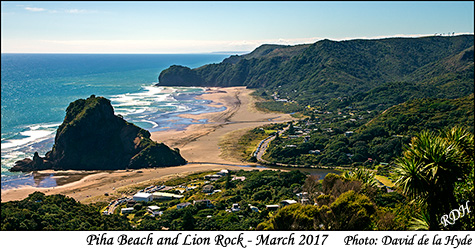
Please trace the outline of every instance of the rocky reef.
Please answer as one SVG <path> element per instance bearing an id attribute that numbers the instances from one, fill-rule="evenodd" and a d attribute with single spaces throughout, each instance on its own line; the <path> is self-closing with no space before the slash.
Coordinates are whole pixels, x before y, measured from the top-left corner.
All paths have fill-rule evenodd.
<path id="1" fill-rule="evenodd" d="M 111 170 L 174 166 L 186 164 L 186 160 L 181 156 L 178 149 L 171 149 L 163 143 L 158 143 L 151 140 L 149 132 L 126 121 L 122 117 L 115 115 L 113 108 L 109 100 L 103 97 L 95 97 L 93 94 L 90 98 L 73 101 L 68 107 L 64 121 L 57 129 L 54 146 L 51 151 L 47 152 L 44 158 L 35 153 L 32 161 L 28 158 L 16 162 L 10 171 L 33 171 L 49 169 L 60 170 Z"/>

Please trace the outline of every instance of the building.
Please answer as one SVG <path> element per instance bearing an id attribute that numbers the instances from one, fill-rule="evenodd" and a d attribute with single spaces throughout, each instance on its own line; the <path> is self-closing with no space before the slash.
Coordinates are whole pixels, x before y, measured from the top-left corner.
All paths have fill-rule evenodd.
<path id="1" fill-rule="evenodd" d="M 234 178 L 233 176 L 232 181 L 237 180 L 244 181 L 246 178 L 247 177 L 241 176 L 238 177 L 238 176 L 235 177 Z"/>
<path id="2" fill-rule="evenodd" d="M 352 131 L 348 131 L 344 133 L 346 137 L 348 137 L 352 135 L 353 135 L 354 132 Z"/>
<path id="3" fill-rule="evenodd" d="M 280 206 L 278 205 L 266 205 L 266 209 L 270 211 L 274 211 L 278 209 Z"/>
<path id="4" fill-rule="evenodd" d="M 197 200 L 193 201 L 193 205 L 198 206 L 196 207 L 200 207 L 204 208 L 202 207 L 210 208 L 214 207 L 214 206 L 209 199 L 205 199 L 203 200 Z"/>
<path id="5" fill-rule="evenodd" d="M 280 202 L 282 205 L 283 206 L 285 206 L 297 203 L 297 201 L 293 200 L 284 200 Z"/>
<path id="6" fill-rule="evenodd" d="M 130 213 L 134 211 L 134 208 L 130 207 L 128 208 L 122 208 L 121 211 L 122 214 L 126 214 Z"/>
<path id="7" fill-rule="evenodd" d="M 215 174 L 218 175 L 222 177 L 222 176 L 226 176 L 229 172 L 228 170 L 224 169 L 219 172 Z"/>
<path id="8" fill-rule="evenodd" d="M 300 193 L 298 193 L 295 195 L 299 198 L 308 198 L 308 192 L 304 192 Z"/>
<path id="9" fill-rule="evenodd" d="M 139 202 L 137 201 L 149 202 L 153 200 L 153 196 L 151 195 L 153 194 L 140 192 L 138 193 L 133 196 L 133 200 Z"/>
<path id="10" fill-rule="evenodd" d="M 301 204 L 306 205 L 310 205 L 311 203 L 311 201 L 310 200 L 306 198 L 302 198 L 300 201 Z"/>
<path id="11" fill-rule="evenodd" d="M 212 185 L 205 185 L 202 190 L 203 193 L 212 193 L 214 190 L 214 186 Z"/>
<path id="12" fill-rule="evenodd" d="M 181 203 L 176 205 L 177 209 L 181 209 L 185 208 L 190 205 L 192 204 L 188 202 L 184 202 L 186 203 Z"/>
<path id="13" fill-rule="evenodd" d="M 232 212 L 236 212 L 240 211 L 240 207 L 239 204 L 236 203 L 232 205 L 231 210 Z"/>
<path id="14" fill-rule="evenodd" d="M 153 199 L 160 200 L 164 200 L 179 199 L 183 198 L 183 195 L 179 195 L 171 193 L 161 192 L 153 192 L 152 195 Z"/>
<path id="15" fill-rule="evenodd" d="M 222 176 L 215 174 L 211 175 L 207 175 L 206 174 L 205 179 L 210 179 L 208 180 L 214 179 L 218 179 L 222 177 Z"/>
<path id="16" fill-rule="evenodd" d="M 254 212 L 259 212 L 259 209 L 255 206 L 250 206 L 250 209 Z"/>
<path id="17" fill-rule="evenodd" d="M 311 150 L 310 149 L 309 154 L 319 155 L 321 152 L 320 150 Z"/>
<path id="18" fill-rule="evenodd" d="M 148 206 L 147 209 L 148 212 L 154 217 L 158 215 L 161 215 L 162 212 L 158 210 L 160 210 L 160 207 L 153 205 L 152 206 Z"/>

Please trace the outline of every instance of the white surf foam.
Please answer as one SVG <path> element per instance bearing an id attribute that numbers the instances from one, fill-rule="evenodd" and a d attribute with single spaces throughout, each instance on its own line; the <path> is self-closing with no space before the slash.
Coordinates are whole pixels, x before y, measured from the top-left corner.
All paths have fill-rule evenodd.
<path id="1" fill-rule="evenodd" d="M 12 139 L 2 140 L 1 145 L 2 150 L 9 150 L 30 145 L 53 137 L 55 133 L 56 129 L 60 124 L 40 124 L 38 125 L 34 125 L 28 126 L 25 131 L 18 133 L 23 137 L 18 139 Z"/>

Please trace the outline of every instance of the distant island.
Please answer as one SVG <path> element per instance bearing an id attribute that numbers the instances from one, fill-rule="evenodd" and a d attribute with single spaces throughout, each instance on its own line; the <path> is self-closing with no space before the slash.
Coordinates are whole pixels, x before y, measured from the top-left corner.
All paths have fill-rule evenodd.
<path id="1" fill-rule="evenodd" d="M 163 143 L 157 143 L 151 140 L 149 132 L 126 121 L 122 117 L 115 115 L 109 99 L 92 95 L 88 98 L 77 100 L 69 104 L 63 123 L 58 127 L 53 148 L 48 152 L 44 158 L 35 153 L 33 159 L 28 158 L 16 162 L 10 171 L 35 171 L 48 169 L 61 170 L 105 170 L 134 169 L 152 167 L 160 167 L 184 165 L 186 161 L 180 154 L 178 149 L 171 149 Z"/>

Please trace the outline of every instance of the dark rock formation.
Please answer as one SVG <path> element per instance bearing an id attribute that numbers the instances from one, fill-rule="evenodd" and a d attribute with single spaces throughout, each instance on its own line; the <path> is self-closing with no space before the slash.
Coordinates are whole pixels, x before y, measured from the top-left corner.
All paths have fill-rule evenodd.
<path id="1" fill-rule="evenodd" d="M 53 148 L 43 159 L 36 152 L 33 160 L 27 159 L 18 162 L 10 171 L 29 171 L 49 169 L 64 170 L 114 170 L 130 168 L 160 167 L 182 165 L 186 163 L 179 153 L 178 149 L 173 150 L 162 143 L 157 143 L 151 140 L 149 132 L 134 125 L 115 115 L 109 99 L 92 96 L 85 100 L 81 99 L 73 102 L 68 106 L 66 115 L 62 124 L 58 127 Z"/>
<path id="2" fill-rule="evenodd" d="M 181 86 L 203 86 L 204 82 L 198 74 L 194 71 L 189 68 L 184 66 L 172 65 L 171 67 L 161 72 L 159 76 L 159 83 L 172 83 L 172 85 Z"/>

